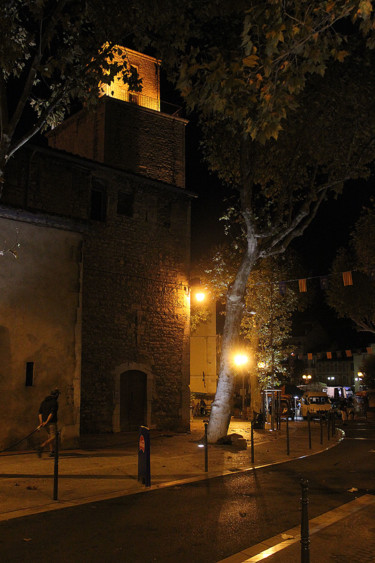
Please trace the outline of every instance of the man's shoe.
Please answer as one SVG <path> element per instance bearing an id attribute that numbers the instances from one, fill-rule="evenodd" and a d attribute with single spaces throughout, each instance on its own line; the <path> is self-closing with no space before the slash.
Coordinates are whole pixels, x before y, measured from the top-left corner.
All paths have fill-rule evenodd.
<path id="1" fill-rule="evenodd" d="M 41 447 L 37 447 L 36 450 L 36 452 L 39 458 L 43 457 L 42 456 L 43 448 Z"/>

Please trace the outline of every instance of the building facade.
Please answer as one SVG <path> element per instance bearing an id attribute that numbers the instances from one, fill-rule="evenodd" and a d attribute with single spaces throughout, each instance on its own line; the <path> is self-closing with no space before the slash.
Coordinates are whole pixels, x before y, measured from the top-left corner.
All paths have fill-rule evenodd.
<path id="1" fill-rule="evenodd" d="M 190 194 L 185 191 L 185 120 L 160 111 L 159 62 L 129 50 L 129 59 L 137 68 L 145 86 L 140 96 L 121 93 L 102 97 L 95 112 L 81 111 L 48 134 L 48 147 L 28 145 L 9 164 L 1 209 L 1 236 L 8 241 L 15 237 L 20 245 L 18 261 L 5 251 L 0 281 L 4 288 L 0 300 L 3 323 L 2 329 L 0 391 L 10 405 L 11 421 L 7 411 L 3 415 L 0 443 L 7 445 L 29 431 L 36 423 L 39 404 L 52 387 L 60 387 L 60 416 L 63 444 L 75 444 L 80 434 L 136 430 L 142 423 L 151 427 L 187 430 L 189 426 L 189 342 Z"/>

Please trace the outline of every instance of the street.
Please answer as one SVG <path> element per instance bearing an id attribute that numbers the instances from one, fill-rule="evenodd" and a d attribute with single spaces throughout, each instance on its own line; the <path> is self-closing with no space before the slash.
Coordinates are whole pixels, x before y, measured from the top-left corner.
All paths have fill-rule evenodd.
<path id="1" fill-rule="evenodd" d="M 110 562 L 114 561 L 135 562 L 216 562 L 300 523 L 300 478 L 309 480 L 309 515 L 310 519 L 350 501 L 362 494 L 375 494 L 375 425 L 363 422 L 352 422 L 344 428 L 346 437 L 338 446 L 313 456 L 252 471 L 147 492 L 7 521 L 0 522 L 0 558 L 3 563 L 23 561 L 32 562 L 56 561 L 61 562 Z"/>

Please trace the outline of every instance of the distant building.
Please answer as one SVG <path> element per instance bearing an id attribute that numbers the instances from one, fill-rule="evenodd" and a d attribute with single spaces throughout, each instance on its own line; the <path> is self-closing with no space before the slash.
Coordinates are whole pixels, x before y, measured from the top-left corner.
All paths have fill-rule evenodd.
<path id="1" fill-rule="evenodd" d="M 216 302 L 213 300 L 203 305 L 209 309 L 209 317 L 207 321 L 201 323 L 197 326 L 196 330 L 191 332 L 190 343 L 190 388 L 192 393 L 199 396 L 203 394 L 211 395 L 216 393 L 217 381 L 217 343 L 218 337 L 216 333 Z M 191 299 L 194 299 L 194 295 L 192 295 Z"/>
<path id="2" fill-rule="evenodd" d="M 159 61 L 129 50 L 129 60 L 138 70 L 144 85 L 142 93 L 131 93 L 125 87 L 106 91 L 95 112 L 81 111 L 48 134 L 48 148 L 29 144 L 17 153 L 6 170 L 6 183 L 0 209 L 0 241 L 20 242 L 18 261 L 8 251 L 1 258 L 0 285 L 0 393 L 4 402 L 0 417 L 0 445 L 5 447 L 31 431 L 36 424 L 39 404 L 52 387 L 60 387 L 60 418 L 64 445 L 76 444 L 81 433 L 132 431 L 142 424 L 152 427 L 186 430 L 189 426 L 189 340 L 190 314 L 188 288 L 190 261 L 190 195 L 185 189 L 185 150 L 184 131 L 187 120 L 160 111 Z"/>

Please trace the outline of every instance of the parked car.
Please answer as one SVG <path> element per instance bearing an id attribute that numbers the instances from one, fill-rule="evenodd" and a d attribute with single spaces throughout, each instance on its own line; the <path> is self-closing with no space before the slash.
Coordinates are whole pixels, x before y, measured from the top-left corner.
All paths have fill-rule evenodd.
<path id="1" fill-rule="evenodd" d="M 332 404 L 330 399 L 325 392 L 311 391 L 306 391 L 302 397 L 301 402 L 301 407 L 300 411 L 301 415 L 304 419 L 308 417 L 308 413 L 310 413 L 310 416 L 319 416 L 322 414 L 326 415 L 326 413 L 332 410 Z"/>

